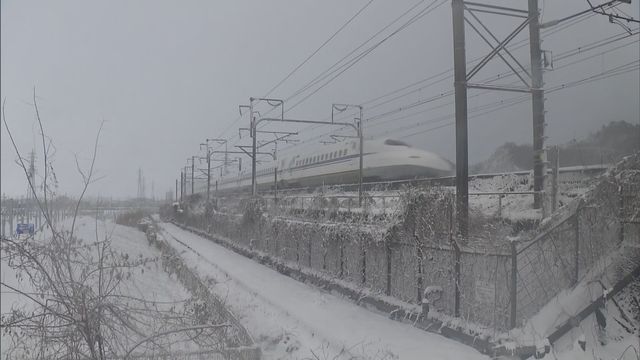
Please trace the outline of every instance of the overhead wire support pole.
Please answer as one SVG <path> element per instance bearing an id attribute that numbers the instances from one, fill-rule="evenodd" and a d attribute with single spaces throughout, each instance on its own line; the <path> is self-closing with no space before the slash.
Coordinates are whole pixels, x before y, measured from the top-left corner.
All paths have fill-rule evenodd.
<path id="1" fill-rule="evenodd" d="M 266 101 L 270 105 L 274 107 L 279 105 L 281 108 L 281 118 L 284 119 L 284 101 L 280 99 L 260 98 L 256 98 L 250 97 L 249 102 L 250 130 L 251 129 L 250 133 L 252 137 L 252 195 L 253 197 L 257 196 L 256 169 L 256 162 L 257 140 L 257 126 L 259 121 L 256 121 L 254 114 L 254 101 Z"/>
<path id="2" fill-rule="evenodd" d="M 206 139 L 205 143 L 201 143 L 199 147 L 206 146 L 207 154 L 207 159 L 206 157 L 207 163 L 207 204 L 210 200 L 210 196 L 211 174 L 211 149 L 209 146 L 209 142 L 208 144 L 209 139 Z"/>
<path id="3" fill-rule="evenodd" d="M 341 112 L 345 111 L 351 107 L 357 108 L 359 111 L 359 117 L 357 120 L 357 127 L 356 129 L 359 140 L 359 159 L 358 182 L 358 199 L 359 207 L 362 207 L 363 187 L 363 108 L 361 105 L 345 104 L 332 104 L 332 123 L 334 123 L 334 110 Z"/>
<path id="4" fill-rule="evenodd" d="M 544 94 L 542 68 L 542 54 L 540 46 L 540 38 L 539 15 L 538 0 L 528 0 L 529 16 L 529 32 L 532 81 L 531 87 L 532 95 L 533 128 L 534 176 L 534 209 L 539 209 L 543 208 L 544 175 L 545 176 L 543 155 L 544 149 L 545 112 L 544 101 Z"/>
<path id="5" fill-rule="evenodd" d="M 188 167 L 189 169 L 188 164 L 186 167 L 185 165 L 183 169 L 184 175 L 184 181 L 183 186 L 184 184 L 183 193 L 183 198 L 186 198 L 187 196 L 187 181 Z"/>
<path id="6" fill-rule="evenodd" d="M 182 201 L 182 190 L 184 189 L 184 185 L 182 185 L 182 183 L 184 180 L 184 172 L 182 171 L 180 171 L 180 196 L 179 198 L 181 203 Z M 177 190 L 176 193 L 177 195 Z"/>
<path id="7" fill-rule="evenodd" d="M 455 111 L 456 161 L 456 200 L 455 205 L 457 229 L 455 240 L 452 245 L 455 250 L 454 273 L 454 316 L 460 317 L 460 252 L 459 245 L 466 243 L 468 236 L 469 209 L 468 196 L 468 128 L 467 80 L 464 15 L 465 6 L 463 0 L 452 0 L 454 71 Z"/>
<path id="8" fill-rule="evenodd" d="M 209 141 L 210 142 L 215 142 L 220 144 L 224 144 L 226 152 L 228 149 L 228 141 L 227 139 L 217 138 L 208 138 L 207 140 L 206 138 L 207 145 Z M 225 174 L 227 173 L 227 169 L 228 155 L 225 155 L 224 164 L 224 170 Z"/>
<path id="9" fill-rule="evenodd" d="M 525 93 L 532 93 L 532 105 L 534 177 L 534 188 L 535 194 L 534 208 L 538 209 L 542 207 L 542 196 L 544 188 L 544 164 L 543 160 L 544 134 L 544 94 L 542 76 L 542 53 L 540 46 L 537 0 L 529 0 L 529 6 L 527 10 L 460 0 L 452 0 L 454 55 L 455 120 L 456 128 L 456 219 L 459 238 L 466 240 L 468 236 L 468 122 L 467 93 L 468 89 L 479 89 Z M 472 83 L 471 79 L 495 57 L 500 59 L 521 81 L 524 86 L 518 86 L 487 83 Z M 466 23 L 491 49 L 468 73 L 466 68 L 465 25 Z M 476 13 L 484 13 L 523 19 L 512 31 L 501 40 L 482 22 Z M 508 44 L 528 26 L 529 27 L 531 72 L 506 48 Z M 466 17 L 467 12 L 471 17 Z"/>
<path id="10" fill-rule="evenodd" d="M 468 236 L 468 135 L 467 82 L 464 15 L 464 4 L 463 0 L 452 0 L 454 68 L 455 112 L 456 159 L 456 212 L 457 234 L 464 244 Z M 458 306 L 459 302 L 456 297 L 456 317 L 458 314 Z"/>
<path id="11" fill-rule="evenodd" d="M 195 169 L 195 156 L 192 156 L 190 160 L 191 160 L 191 195 L 194 195 L 195 185 L 195 179 L 194 175 Z M 188 158 L 187 160 L 189 160 Z"/>
<path id="12" fill-rule="evenodd" d="M 298 119 L 272 118 L 260 118 L 255 122 L 254 126 L 256 126 L 260 123 L 264 121 L 282 122 L 299 123 L 311 124 L 328 125 L 341 126 L 345 127 L 349 127 L 355 130 L 359 138 L 362 139 L 362 135 L 361 126 L 352 123 L 344 122 L 336 122 L 332 120 L 331 122 L 325 121 L 308 120 Z M 360 162 L 362 165 L 362 155 L 363 157 L 362 148 L 362 140 L 361 139 L 360 153 L 361 158 Z M 360 112 L 360 116 L 362 116 L 362 109 Z M 354 106 L 359 106 L 358 104 Z M 359 201 L 361 204 L 361 199 Z"/>

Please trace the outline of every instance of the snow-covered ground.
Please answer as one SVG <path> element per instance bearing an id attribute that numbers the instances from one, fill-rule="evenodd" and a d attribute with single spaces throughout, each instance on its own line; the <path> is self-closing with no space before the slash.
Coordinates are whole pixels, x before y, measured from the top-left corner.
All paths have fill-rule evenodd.
<path id="1" fill-rule="evenodd" d="M 348 300 L 294 280 L 199 236 L 164 222 L 158 238 L 164 238 L 181 252 L 186 261 L 202 275 L 211 277 L 218 282 L 212 290 L 222 297 L 263 348 L 264 359 L 423 359 L 427 360 L 444 359 L 489 359 L 474 349 L 436 334 L 428 333 L 408 325 L 391 320 L 382 315 L 357 306 Z"/>
<path id="2" fill-rule="evenodd" d="M 128 254 L 131 259 L 139 257 L 150 259 L 161 255 L 157 249 L 149 246 L 144 233 L 136 229 L 118 225 L 111 222 L 98 221 L 94 218 L 82 216 L 77 220 L 75 233 L 77 237 L 88 243 L 96 240 L 96 234 L 101 241 L 107 236 L 111 238 L 113 250 Z M 148 265 L 142 272 L 142 268 L 135 273 L 135 281 L 130 282 L 126 292 L 131 296 L 161 303 L 174 303 L 178 305 L 190 297 L 189 292 L 176 280 L 163 271 L 159 261 Z M 3 314 L 9 312 L 13 306 L 19 306 L 27 308 L 32 305 L 27 298 L 3 287 L 1 295 L 1 310 Z M 19 282 L 16 278 L 16 274 L 5 261 L 1 261 L 2 282 L 24 291 L 30 289 L 26 281 Z M 8 344 L 10 340 L 3 335 L 0 353 L 0 358 L 4 359 Z M 61 229 L 70 229 L 70 218 L 62 223 Z M 46 232 L 40 232 L 35 235 L 38 240 L 46 239 Z"/>

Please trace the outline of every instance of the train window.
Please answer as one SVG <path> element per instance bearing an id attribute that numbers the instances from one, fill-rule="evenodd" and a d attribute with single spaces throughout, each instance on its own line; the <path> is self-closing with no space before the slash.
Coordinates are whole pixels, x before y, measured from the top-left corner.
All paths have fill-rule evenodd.
<path id="1" fill-rule="evenodd" d="M 385 145 L 396 146 L 401 146 L 410 147 L 410 145 L 402 141 L 391 139 L 386 139 L 384 142 Z"/>

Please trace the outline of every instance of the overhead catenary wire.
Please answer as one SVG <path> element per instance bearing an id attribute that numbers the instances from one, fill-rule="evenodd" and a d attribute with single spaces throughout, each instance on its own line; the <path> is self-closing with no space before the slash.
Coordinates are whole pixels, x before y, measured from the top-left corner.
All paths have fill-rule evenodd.
<path id="1" fill-rule="evenodd" d="M 306 90 L 340 70 L 340 69 L 346 65 L 339 65 L 342 63 L 352 55 L 361 49 L 374 39 L 392 26 L 420 6 L 426 0 L 420 0 L 393 20 L 388 24 L 379 30 L 359 45 L 329 67 L 323 71 L 310 81 L 308 82 L 299 89 L 285 99 L 288 101 L 298 96 Z M 418 13 L 422 13 L 434 4 L 438 0 L 434 0 L 424 9 Z M 409 21 L 405 22 L 404 26 L 410 21 L 415 18 L 415 14 Z M 371 47 L 360 53 L 360 55 L 370 49 Z"/>
<path id="2" fill-rule="evenodd" d="M 634 33 L 630 34 L 624 32 L 608 37 L 559 53 L 556 61 L 560 62 L 570 57 L 584 54 L 597 48 L 611 44 L 617 41 L 625 39 L 638 34 L 638 29 L 634 29 Z M 364 120 L 371 122 L 421 105 L 426 104 L 444 97 L 453 96 L 453 90 L 439 93 L 427 98 L 403 105 L 395 109 L 387 111 L 383 113 L 372 115 Z M 596 54 L 573 62 L 560 67 L 556 67 L 554 71 L 559 70 L 570 65 L 576 64 L 612 51 L 635 44 L 635 42 L 631 41 L 620 46 L 614 47 L 602 52 Z M 482 82 L 492 82 L 501 79 L 505 79 L 513 75 L 510 70 L 482 80 Z M 486 90 L 484 93 L 490 92 Z M 368 108 L 374 108 L 376 106 Z"/>
<path id="3" fill-rule="evenodd" d="M 291 71 L 280 81 L 275 85 L 265 94 L 264 98 L 268 97 L 272 92 L 280 86 L 286 81 L 296 72 L 303 66 L 325 46 L 332 40 L 355 19 L 368 7 L 372 4 L 374 0 L 370 0 L 362 7 L 350 18 L 341 26 L 326 40 L 313 52 L 308 56 L 297 66 Z M 239 116 L 233 120 L 217 137 L 221 138 L 243 117 Z M 238 136 L 234 136 L 227 140 L 233 140 Z M 236 143 L 233 145 L 237 145 L 237 141 Z"/>
<path id="4" fill-rule="evenodd" d="M 298 65 L 292 70 L 281 80 L 268 91 L 262 98 L 266 98 L 269 96 L 295 73 L 303 66 L 312 58 L 344 29 L 357 17 L 368 7 L 372 4 L 374 0 L 370 0 L 362 7 L 350 18 L 341 26 L 327 39 L 314 51 L 309 55 Z"/>
<path id="5" fill-rule="evenodd" d="M 421 18 L 427 15 L 447 1 L 445 0 L 434 6 L 433 5 L 439 0 L 434 0 L 427 8 L 413 17 L 399 28 L 363 52 L 347 64 L 341 70 L 331 77 L 321 85 L 290 107 L 288 107 L 288 110 L 292 110 L 315 94 L 345 72 L 347 70 L 357 63 L 372 52 L 382 44 Z"/>
<path id="6" fill-rule="evenodd" d="M 419 88 L 407 92 L 401 96 L 394 97 L 394 100 L 402 98 L 416 92 L 421 91 L 430 86 L 432 86 L 447 79 L 452 77 L 452 68 L 449 69 L 413 83 L 377 97 L 361 103 L 368 105 L 373 102 L 420 84 L 437 77 L 441 75 L 449 74 L 449 76 L 434 81 Z M 557 27 L 543 30 L 542 37 L 545 38 L 566 29 L 590 18 L 595 16 L 597 14 L 591 13 L 587 13 L 570 20 Z M 509 50 L 514 51 L 527 45 L 528 43 L 527 39 L 523 39 L 510 45 Z M 303 130 L 318 128 L 317 124 L 303 128 Z M 479 60 L 483 57 L 481 56 L 468 62 L 471 64 Z M 376 108 L 380 105 L 367 106 L 368 109 Z M 610 6 L 610 9 L 618 5 L 616 4 Z M 385 103 L 391 102 L 393 101 L 385 101 Z"/>
<path id="7" fill-rule="evenodd" d="M 376 121 L 397 113 L 450 96 L 452 95 L 452 92 L 446 92 L 421 101 L 406 105 L 400 108 L 384 113 L 373 115 L 367 119 L 369 122 L 368 128 L 371 129 L 384 124 L 391 122 L 395 123 L 399 120 L 410 118 L 414 116 L 422 114 L 453 104 L 452 101 L 428 108 L 428 109 L 411 113 L 405 116 L 397 117 L 387 120 L 377 122 Z M 559 70 L 596 57 L 621 48 L 636 44 L 636 41 L 631 41 L 613 48 L 608 49 L 602 52 L 568 63 L 556 68 L 554 71 Z M 491 92 L 489 89 L 470 96 L 472 98 Z M 308 140 L 304 142 L 315 140 L 326 135 L 326 132 L 308 139 Z M 581 55 L 584 53 L 577 53 L 570 50 L 566 53 L 573 52 L 571 56 Z M 504 79 L 508 75 L 496 76 L 491 77 L 496 78 L 500 77 Z M 567 59 L 570 57 L 563 57 L 562 60 Z M 525 100 L 528 98 L 525 94 Z M 490 77 L 487 81 L 491 80 Z M 370 124 L 375 121 L 376 123 Z"/>
<path id="8" fill-rule="evenodd" d="M 639 60 L 635 60 L 630 62 L 591 76 L 578 80 L 568 82 L 550 87 L 546 92 L 549 94 L 558 91 L 574 87 L 591 82 L 600 80 L 637 70 Z M 470 109 L 470 114 L 475 113 L 471 118 L 480 116 L 502 109 L 516 105 L 529 100 L 529 96 L 525 94 L 481 105 Z M 383 135 L 387 135 L 410 130 L 412 131 L 411 136 L 424 133 L 424 131 L 415 132 L 415 129 L 431 124 L 449 120 L 454 118 L 454 114 L 450 113 L 439 117 L 429 119 L 413 124 L 407 126 L 397 127 L 392 130 L 388 130 L 378 134 L 378 136 Z M 454 124 L 451 122 L 433 129 L 439 129 Z M 485 112 L 479 114 L 476 112 L 485 110 Z M 451 105 L 448 103 L 437 106 Z M 562 67 L 567 67 L 572 64 L 568 64 Z M 428 111 L 422 111 L 417 113 L 423 113 Z M 473 96 L 478 96 L 481 94 L 477 94 Z M 590 56 L 595 57 L 596 55 Z"/>
<path id="9" fill-rule="evenodd" d="M 615 67 L 604 72 L 592 75 L 588 77 L 556 85 L 545 92 L 550 93 L 554 93 L 558 91 L 564 90 L 587 84 L 596 81 L 602 80 L 621 75 L 631 72 L 640 70 L 640 60 L 636 60 L 629 63 Z M 528 95 L 520 95 L 504 100 L 482 105 L 469 112 L 479 111 L 468 118 L 475 118 L 525 102 L 529 100 Z M 453 125 L 454 121 L 443 125 L 419 131 L 415 131 L 415 126 L 412 130 L 411 134 L 399 137 L 405 138 L 425 133 L 434 130 Z M 449 114 L 438 119 L 439 121 L 447 120 L 444 118 L 453 119 L 455 114 Z M 394 130 L 383 133 L 386 134 L 401 132 L 402 130 Z M 425 124 L 429 124 L 427 121 Z"/>
<path id="10" fill-rule="evenodd" d="M 553 31 L 543 31 L 543 35 L 550 35 L 559 31 L 563 30 L 563 29 L 585 20 L 595 15 L 595 14 L 591 13 L 589 14 L 585 14 L 584 16 L 578 17 L 569 21 L 565 24 L 556 28 L 553 28 Z M 350 63 L 354 60 L 357 59 L 359 55 L 357 55 L 357 56 L 350 60 L 344 64 L 340 65 L 341 66 L 337 69 L 333 69 L 333 71 L 331 71 L 332 67 L 330 69 L 329 67 L 329 72 L 325 73 L 326 76 L 322 77 L 319 81 L 312 85 L 310 86 L 312 87 L 319 84 L 323 81 L 330 78 L 331 76 L 336 74 L 336 73 L 340 72 L 338 76 L 342 73 L 340 71 L 344 69 L 342 72 L 346 71 L 345 67 L 350 67 L 356 64 L 354 63 Z M 385 98 L 389 95 L 383 95 L 376 98 L 369 100 L 370 102 L 368 104 L 374 103 L 374 105 L 372 106 L 378 106 L 376 107 L 382 106 L 402 98 L 402 96 L 397 96 L 392 99 L 387 99 Z M 394 90 L 396 95 L 400 92 L 404 91 L 421 84 L 425 84 L 423 83 L 430 80 L 425 80 L 427 81 L 419 81 L 395 90 Z M 413 93 L 424 90 L 427 86 L 422 86 L 417 90 L 410 92 Z M 316 89 L 311 95 L 307 95 L 303 101 L 304 101 L 314 94 L 321 89 Z M 227 132 L 231 125 L 227 127 L 223 133 Z M 382 100 L 383 99 L 382 103 L 375 104 L 376 101 L 378 101 Z M 444 80 L 438 78 L 439 82 L 443 81 Z M 424 2 L 425 1 L 420 1 L 418 5 Z M 521 46 L 527 45 L 526 40 L 525 43 Z M 447 72 L 447 71 L 444 72 L 440 73 L 439 74 L 448 73 Z M 322 85 L 323 88 L 325 86 L 329 83 Z M 236 121 L 240 119 L 236 119 L 233 123 L 238 122 Z M 297 102 L 294 106 L 294 107 L 298 105 L 298 103 Z M 329 82 L 330 83 L 333 79 L 330 79 Z M 360 53 L 361 56 L 364 53 Z M 556 61 L 560 61 L 557 58 Z M 434 79 L 432 75 L 431 79 Z M 386 115 L 389 116 L 393 114 L 391 114 Z M 353 52 L 349 54 L 352 54 L 356 51 Z M 416 105 L 415 107 L 419 106 L 420 105 Z M 419 101 L 418 102 L 414 102 L 414 103 L 418 103 Z M 374 107 L 369 107 L 369 108 L 373 108 Z M 307 90 L 303 90 L 303 92 L 305 91 Z M 288 108 L 289 110 L 292 108 Z M 356 62 L 359 61 L 358 59 Z M 437 74 L 435 76 L 439 75 Z M 296 95 L 295 92 L 294 95 Z M 445 93 L 440 93 L 443 94 Z M 421 100 L 424 101 L 426 100 Z M 428 103 L 430 102 L 425 102 Z"/>

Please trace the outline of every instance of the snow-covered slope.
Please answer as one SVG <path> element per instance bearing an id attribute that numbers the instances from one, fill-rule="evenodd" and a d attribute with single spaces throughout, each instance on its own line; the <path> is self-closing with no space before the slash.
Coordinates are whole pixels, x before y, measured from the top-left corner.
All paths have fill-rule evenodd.
<path id="1" fill-rule="evenodd" d="M 270 359 L 334 359 L 423 359 L 427 360 L 444 359 L 489 359 L 473 349 L 438 335 L 425 332 L 406 324 L 399 323 L 360 307 L 347 300 L 296 281 L 197 235 L 165 223 L 160 235 L 182 252 L 183 257 L 202 274 L 210 276 L 219 281 L 214 290 L 220 297 L 227 298 L 227 303 L 262 346 L 265 358 Z"/>

